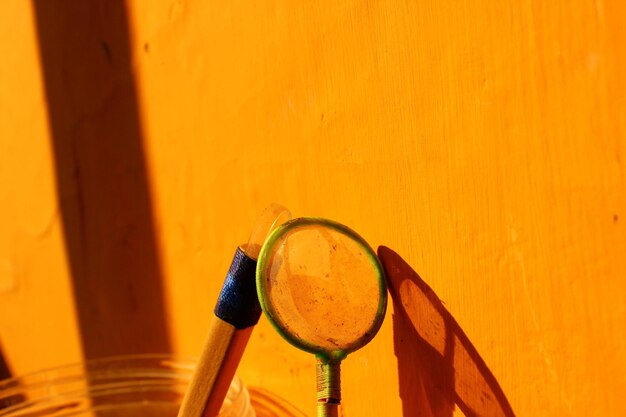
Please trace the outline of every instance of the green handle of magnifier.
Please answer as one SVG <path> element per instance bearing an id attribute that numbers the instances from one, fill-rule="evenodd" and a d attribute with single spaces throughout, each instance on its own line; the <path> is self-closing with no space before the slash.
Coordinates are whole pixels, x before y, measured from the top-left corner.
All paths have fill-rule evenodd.
<path id="1" fill-rule="evenodd" d="M 318 356 L 316 365 L 317 383 L 317 417 L 338 417 L 338 409 L 341 401 L 340 378 L 340 361 L 329 361 Z"/>

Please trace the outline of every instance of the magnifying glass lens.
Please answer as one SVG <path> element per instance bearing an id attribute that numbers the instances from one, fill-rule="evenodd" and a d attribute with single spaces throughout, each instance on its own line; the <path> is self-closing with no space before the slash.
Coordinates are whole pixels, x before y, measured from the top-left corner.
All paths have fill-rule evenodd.
<path id="1" fill-rule="evenodd" d="M 292 228 L 280 236 L 268 253 L 265 283 L 275 322 L 294 338 L 301 340 L 323 351 L 331 352 L 343 350 L 354 344 L 360 339 L 367 338 L 378 318 L 380 293 L 380 269 L 368 246 L 338 229 L 317 224 L 311 224 Z"/>

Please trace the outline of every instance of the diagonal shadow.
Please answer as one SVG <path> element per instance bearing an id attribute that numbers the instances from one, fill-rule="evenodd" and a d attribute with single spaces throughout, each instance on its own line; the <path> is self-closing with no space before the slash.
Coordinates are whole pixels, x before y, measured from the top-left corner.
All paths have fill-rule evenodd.
<path id="1" fill-rule="evenodd" d="M 136 88 L 131 67 L 130 33 L 126 7 L 124 0 L 33 0 L 56 172 L 56 182 L 68 261 L 72 276 L 73 290 L 85 355 L 89 359 L 106 355 L 170 351 L 162 284 L 153 220 L 152 205 L 143 147 Z"/>
<path id="2" fill-rule="evenodd" d="M 3 353 L 2 345 L 0 342 L 0 380 L 6 379 L 11 377 L 12 375 Z"/>
<path id="3" fill-rule="evenodd" d="M 515 417 L 512 408 L 497 381 L 464 332 L 433 291 L 421 278 L 397 253 L 382 245 L 377 252 L 385 270 L 394 305 L 393 323 L 394 331 L 394 347 L 398 362 L 400 392 L 404 417 L 413 416 L 452 417 L 455 405 L 468 417 Z"/>

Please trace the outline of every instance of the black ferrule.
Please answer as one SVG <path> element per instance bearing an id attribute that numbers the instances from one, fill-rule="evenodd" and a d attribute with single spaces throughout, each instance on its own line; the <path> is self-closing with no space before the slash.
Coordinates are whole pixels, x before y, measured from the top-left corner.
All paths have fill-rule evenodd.
<path id="1" fill-rule="evenodd" d="M 256 325 L 260 317 L 262 311 L 259 302 L 256 289 L 256 260 L 249 257 L 238 247 L 227 275 L 215 308 L 214 314 L 221 319 L 231 324 L 238 329 L 242 329 Z"/>

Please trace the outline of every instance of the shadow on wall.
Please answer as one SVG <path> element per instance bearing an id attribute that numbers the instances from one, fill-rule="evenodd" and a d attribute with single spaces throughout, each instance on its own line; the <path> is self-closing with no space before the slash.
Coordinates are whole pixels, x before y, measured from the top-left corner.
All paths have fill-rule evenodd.
<path id="1" fill-rule="evenodd" d="M 56 171 L 56 183 L 69 265 L 71 270 L 75 301 L 86 358 L 94 358 L 109 355 L 169 351 L 161 275 L 153 225 L 152 205 L 144 155 L 136 89 L 131 68 L 131 52 L 128 20 L 125 0 L 65 0 L 59 1 L 33 0 Z"/>
<path id="2" fill-rule="evenodd" d="M 4 357 L 1 341 L 0 342 L 0 380 L 6 379 L 11 377 L 11 373 L 9 368 Z M 2 408 L 1 406 L 0 409 Z"/>
<path id="3" fill-rule="evenodd" d="M 382 246 L 377 251 L 386 273 L 394 306 L 393 322 L 395 351 L 398 361 L 400 393 L 405 417 L 414 416 L 451 417 L 456 404 L 466 417 L 515 417 L 513 411 L 499 384 L 461 328 L 444 306 L 435 293 L 399 255 L 389 248 Z"/>

